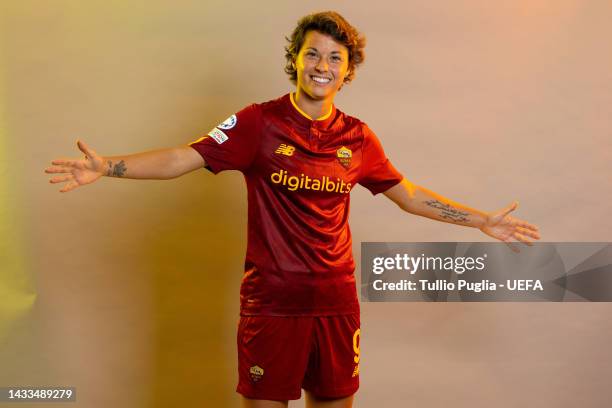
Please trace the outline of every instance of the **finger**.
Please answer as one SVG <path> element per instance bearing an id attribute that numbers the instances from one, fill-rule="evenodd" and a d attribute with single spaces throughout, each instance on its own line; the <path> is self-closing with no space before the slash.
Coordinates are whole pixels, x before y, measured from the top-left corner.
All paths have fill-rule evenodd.
<path id="1" fill-rule="evenodd" d="M 93 158 L 97 156 L 96 152 L 89 148 L 89 146 L 84 142 L 80 140 L 77 140 L 77 145 L 80 150 L 89 158 Z"/>
<path id="2" fill-rule="evenodd" d="M 540 234 L 536 231 L 531 230 L 529 229 L 518 227 L 517 228 L 517 232 L 524 236 L 526 236 L 535 239 L 540 239 Z"/>
<path id="3" fill-rule="evenodd" d="M 504 216 L 517 209 L 518 207 L 518 203 L 519 202 L 515 201 L 503 210 L 503 214 Z"/>
<path id="4" fill-rule="evenodd" d="M 517 221 L 516 225 L 518 226 L 516 227 L 521 227 L 527 229 L 535 231 L 537 231 L 540 229 L 535 225 L 534 225 L 522 220 L 515 220 Z"/>
<path id="5" fill-rule="evenodd" d="M 61 192 L 68 192 L 74 189 L 80 185 L 75 181 L 73 180 L 62 188 L 60 191 Z"/>
<path id="6" fill-rule="evenodd" d="M 532 246 L 533 244 L 527 237 L 517 232 L 516 231 L 513 235 L 513 236 L 516 240 L 525 244 L 529 246 Z"/>
<path id="7" fill-rule="evenodd" d="M 73 166 L 75 166 L 77 162 L 77 160 L 67 159 L 59 159 L 57 160 L 53 160 L 51 163 L 54 165 Z"/>
<path id="8" fill-rule="evenodd" d="M 57 176 L 56 176 L 50 179 L 49 182 L 53 184 L 71 180 L 74 180 L 74 176 L 71 174 L 67 174 L 69 175 Z"/>
<path id="9" fill-rule="evenodd" d="M 504 239 L 503 241 L 506 246 L 512 251 L 515 253 L 519 253 L 520 251 L 512 241 L 508 239 Z"/>
<path id="10" fill-rule="evenodd" d="M 56 166 L 52 167 L 49 167 L 45 169 L 45 173 L 70 173 L 72 170 L 72 168 L 61 166 Z"/>

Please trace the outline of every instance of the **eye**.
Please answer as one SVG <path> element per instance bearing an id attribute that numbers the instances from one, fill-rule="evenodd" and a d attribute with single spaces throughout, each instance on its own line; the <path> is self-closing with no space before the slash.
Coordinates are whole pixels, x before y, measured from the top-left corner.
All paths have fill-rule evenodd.
<path id="1" fill-rule="evenodd" d="M 335 62 L 341 62 L 342 60 L 343 59 L 339 56 L 337 55 L 333 55 L 335 56 L 332 56 L 331 60 Z"/>
<path id="2" fill-rule="evenodd" d="M 306 54 L 307 57 L 316 57 L 317 54 L 313 51 L 307 51 Z"/>

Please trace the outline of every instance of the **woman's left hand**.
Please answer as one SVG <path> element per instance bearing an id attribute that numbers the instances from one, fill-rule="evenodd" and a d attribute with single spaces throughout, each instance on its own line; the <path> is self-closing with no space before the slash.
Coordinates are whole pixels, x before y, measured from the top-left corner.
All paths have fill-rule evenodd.
<path id="1" fill-rule="evenodd" d="M 518 207 L 518 203 L 515 202 L 500 210 L 493 212 L 487 214 L 487 219 L 484 225 L 480 228 L 482 232 L 494 238 L 509 244 L 514 241 L 522 242 L 527 245 L 532 245 L 533 240 L 540 239 L 538 227 L 527 222 L 508 215 Z M 512 250 L 516 251 L 518 250 L 511 246 Z"/>

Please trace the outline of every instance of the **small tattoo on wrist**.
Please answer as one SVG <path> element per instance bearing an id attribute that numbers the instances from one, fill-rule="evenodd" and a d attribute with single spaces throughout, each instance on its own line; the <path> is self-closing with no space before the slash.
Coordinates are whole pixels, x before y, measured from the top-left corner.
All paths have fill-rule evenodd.
<path id="1" fill-rule="evenodd" d="M 127 166 L 126 168 L 125 163 L 122 159 L 119 163 L 117 163 L 113 166 L 112 160 L 111 162 L 110 160 L 106 163 L 108 163 L 107 176 L 120 177 L 122 177 L 125 173 L 127 170 Z"/>

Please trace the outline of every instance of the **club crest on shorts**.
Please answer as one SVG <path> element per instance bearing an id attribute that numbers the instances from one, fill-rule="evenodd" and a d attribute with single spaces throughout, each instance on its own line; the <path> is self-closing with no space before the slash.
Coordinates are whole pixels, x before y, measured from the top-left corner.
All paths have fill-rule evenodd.
<path id="1" fill-rule="evenodd" d="M 265 370 L 257 365 L 254 366 L 250 367 L 249 371 L 250 375 L 251 378 L 253 382 L 257 382 L 262 379 Z"/>
<path id="2" fill-rule="evenodd" d="M 237 123 L 237 119 L 236 114 L 232 115 L 223 122 L 221 124 L 217 125 L 217 128 L 221 129 L 226 130 L 233 128 L 236 124 Z"/>
<path id="3" fill-rule="evenodd" d="M 356 377 L 359 375 L 360 347 L 360 328 L 359 328 L 354 332 L 353 339 L 353 349 L 355 354 L 353 360 L 356 365 L 354 368 L 353 372 L 352 377 Z"/>
<path id="4" fill-rule="evenodd" d="M 350 167 L 352 156 L 352 151 L 345 147 L 343 146 L 337 150 L 337 157 L 341 165 L 346 168 Z"/>

